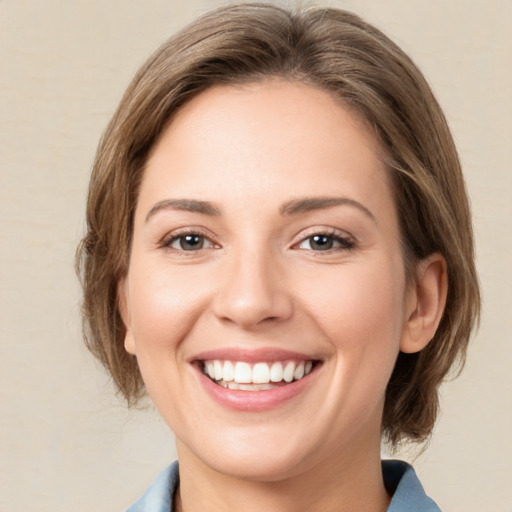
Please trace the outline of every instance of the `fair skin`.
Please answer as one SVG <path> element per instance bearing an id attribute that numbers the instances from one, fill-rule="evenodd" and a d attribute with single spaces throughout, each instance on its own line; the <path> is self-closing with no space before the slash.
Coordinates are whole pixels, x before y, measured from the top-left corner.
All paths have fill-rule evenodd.
<path id="1" fill-rule="evenodd" d="M 180 490 L 176 507 L 184 512 L 241 510 L 304 511 L 385 511 L 390 499 L 383 484 L 380 466 L 380 433 L 385 390 L 399 350 L 413 352 L 423 348 L 435 332 L 446 296 L 446 274 L 443 258 L 435 254 L 418 267 L 418 280 L 407 286 L 397 216 L 385 168 L 378 158 L 377 143 L 362 123 L 327 93 L 303 84 L 275 80 L 241 87 L 214 87 L 194 98 L 179 111 L 150 154 L 138 197 L 128 275 L 120 284 L 120 307 L 126 327 L 125 349 L 136 356 L 150 396 L 176 436 L 180 467 Z M 247 383 L 235 390 L 224 386 L 234 383 L 225 363 L 241 366 L 235 380 L 243 381 L 242 368 L 261 384 Z M 298 372 L 292 382 L 287 382 L 282 371 L 290 363 Z M 274 365 L 277 369 L 277 384 L 268 377 Z"/>

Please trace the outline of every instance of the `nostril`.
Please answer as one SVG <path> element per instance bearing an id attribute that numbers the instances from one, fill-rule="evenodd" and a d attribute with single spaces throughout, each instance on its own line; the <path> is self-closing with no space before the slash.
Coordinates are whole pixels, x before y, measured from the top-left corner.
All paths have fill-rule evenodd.
<path id="1" fill-rule="evenodd" d="M 252 328 L 264 323 L 281 321 L 290 318 L 293 310 L 291 297 L 285 280 L 286 270 L 279 268 L 275 261 L 271 260 L 267 251 L 262 251 L 241 255 L 234 251 L 228 265 L 222 275 L 221 285 L 212 303 L 213 310 L 217 317 L 223 321 L 233 323 L 245 328 Z M 255 243 L 245 244 L 253 247 Z"/>
<path id="2" fill-rule="evenodd" d="M 291 305 L 287 305 L 283 300 L 276 301 L 275 299 L 266 301 L 260 300 L 248 300 L 240 297 L 230 302 L 226 301 L 222 302 L 218 300 L 215 311 L 218 318 L 225 322 L 239 325 L 247 328 L 269 323 L 275 323 L 290 318 L 292 311 Z"/>

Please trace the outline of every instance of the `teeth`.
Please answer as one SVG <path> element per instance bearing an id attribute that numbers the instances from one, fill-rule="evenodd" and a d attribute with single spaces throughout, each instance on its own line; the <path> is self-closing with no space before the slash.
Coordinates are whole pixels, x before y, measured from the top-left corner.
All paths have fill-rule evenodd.
<path id="1" fill-rule="evenodd" d="M 218 360 L 214 360 L 214 376 L 215 380 L 221 380 L 223 377 L 223 367 L 220 361 Z"/>
<path id="2" fill-rule="evenodd" d="M 268 364 L 264 363 L 258 363 L 253 366 L 252 372 L 252 383 L 262 384 L 270 382 L 270 370 Z"/>
<path id="3" fill-rule="evenodd" d="M 249 364 L 245 362 L 237 362 L 235 366 L 234 381 L 238 383 L 252 383 L 252 372 L 251 368 Z"/>
<path id="4" fill-rule="evenodd" d="M 229 389 L 249 391 L 256 391 L 267 390 L 275 388 L 276 386 L 269 384 L 239 384 L 235 382 L 231 382 L 226 385 Z"/>
<path id="5" fill-rule="evenodd" d="M 231 361 L 225 361 L 223 369 L 223 375 L 222 380 L 229 382 L 234 380 L 235 371 L 235 367 Z"/>
<path id="6" fill-rule="evenodd" d="M 301 379 L 304 375 L 304 369 L 305 371 L 304 363 L 302 362 L 298 364 L 294 372 L 294 379 L 297 380 Z"/>
<path id="7" fill-rule="evenodd" d="M 282 363 L 280 362 L 274 362 L 270 370 L 270 380 L 273 382 L 279 382 L 283 380 L 283 370 Z"/>
<path id="8" fill-rule="evenodd" d="M 290 361 L 282 362 L 278 361 L 273 363 L 259 362 L 252 365 L 246 362 L 238 362 L 217 360 L 204 361 L 203 372 L 222 386 L 232 389 L 256 390 L 271 389 L 275 387 L 272 383 L 289 383 L 295 380 L 299 380 L 311 372 L 313 365 L 313 361 Z"/>
<path id="9" fill-rule="evenodd" d="M 208 361 L 205 366 L 206 366 L 206 371 L 210 378 L 214 379 L 215 375 L 214 370 L 214 362 L 212 361 Z"/>
<path id="10" fill-rule="evenodd" d="M 286 365 L 283 372 L 283 379 L 288 383 L 292 381 L 294 377 L 295 365 L 292 361 L 291 361 L 286 364 Z"/>

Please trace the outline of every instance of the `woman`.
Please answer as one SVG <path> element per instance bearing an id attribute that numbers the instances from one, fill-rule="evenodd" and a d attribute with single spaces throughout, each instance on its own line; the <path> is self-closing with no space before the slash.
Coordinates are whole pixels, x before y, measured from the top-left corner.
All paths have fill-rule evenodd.
<path id="1" fill-rule="evenodd" d="M 393 447 L 404 441 L 423 442 L 431 435 L 438 407 L 438 387 L 452 365 L 463 361 L 468 339 L 480 309 L 468 202 L 455 148 L 443 115 L 424 78 L 407 56 L 388 38 L 353 14 L 333 9 L 315 9 L 292 13 L 267 3 L 230 6 L 208 14 L 165 43 L 139 71 L 126 92 L 100 144 L 90 184 L 87 214 L 88 230 L 78 254 L 84 287 L 84 316 L 88 346 L 106 367 L 130 404 L 147 392 L 176 436 L 179 461 L 163 472 L 144 496 L 129 511 L 257 510 L 362 511 L 440 510 L 424 492 L 411 467 L 398 461 L 380 461 L 381 440 Z"/>

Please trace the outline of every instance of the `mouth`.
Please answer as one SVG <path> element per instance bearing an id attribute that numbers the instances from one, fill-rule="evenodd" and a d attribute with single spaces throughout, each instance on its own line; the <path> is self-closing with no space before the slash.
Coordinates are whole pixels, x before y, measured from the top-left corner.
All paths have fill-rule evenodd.
<path id="1" fill-rule="evenodd" d="M 315 360 L 302 360 L 266 361 L 252 362 L 215 359 L 197 361 L 202 372 L 206 376 L 216 385 L 233 390 L 248 391 L 265 391 L 283 387 L 303 379 L 315 369 L 319 362 Z"/>
<path id="2" fill-rule="evenodd" d="M 242 347 L 230 347 L 210 350 L 196 355 L 189 360 L 199 378 L 197 382 L 211 399 L 224 408 L 238 412 L 262 412 L 276 410 L 312 389 L 316 389 L 314 382 L 318 381 L 325 359 L 302 353 L 272 347 L 253 349 Z"/>

